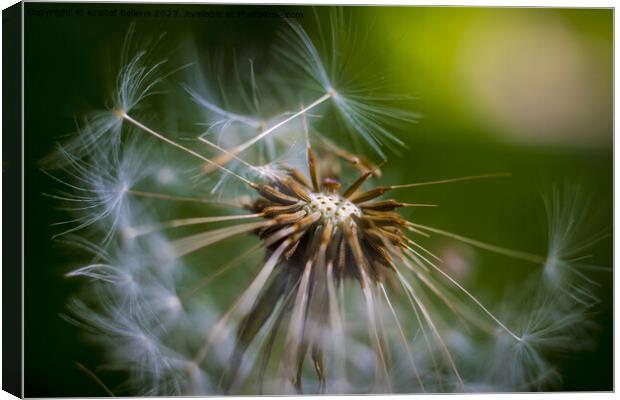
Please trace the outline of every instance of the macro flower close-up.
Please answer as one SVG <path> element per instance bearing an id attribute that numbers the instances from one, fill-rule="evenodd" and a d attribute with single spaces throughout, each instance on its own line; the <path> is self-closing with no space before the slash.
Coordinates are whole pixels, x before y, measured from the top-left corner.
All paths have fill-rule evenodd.
<path id="1" fill-rule="evenodd" d="M 69 15 L 49 17 L 56 4 L 26 3 L 25 100 L 26 191 L 25 252 L 25 396 L 177 396 L 612 391 L 612 344 L 613 9 L 596 9 L 340 6 L 276 6 L 91 3 L 63 5 Z"/>

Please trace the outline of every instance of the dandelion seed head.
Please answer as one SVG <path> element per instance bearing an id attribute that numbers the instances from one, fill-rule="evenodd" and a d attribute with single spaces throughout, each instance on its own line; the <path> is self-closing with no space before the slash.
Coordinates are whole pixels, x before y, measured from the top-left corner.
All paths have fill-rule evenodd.
<path id="1" fill-rule="evenodd" d="M 447 251 L 438 256 L 422 242 L 432 233 L 498 253 L 540 263 L 542 257 L 504 249 L 416 223 L 400 214 L 401 207 L 429 207 L 383 196 L 399 189 L 471 178 L 386 186 L 379 185 L 380 169 L 361 154 L 352 154 L 346 144 L 330 140 L 327 135 L 340 133 L 333 121 L 339 118 L 384 158 L 385 142 L 400 143 L 387 127 L 395 122 L 414 122 L 414 115 L 385 104 L 397 98 L 373 95 L 370 86 L 355 86 L 337 59 L 341 53 L 336 46 L 325 55 L 298 24 L 292 21 L 286 34 L 288 48 L 276 52 L 312 89 L 279 89 L 273 78 L 277 68 L 261 79 L 251 59 L 245 79 L 235 63 L 233 82 L 199 73 L 195 82 L 182 84 L 188 97 L 201 109 L 203 120 L 178 123 L 197 127 L 191 134 L 170 134 L 142 106 L 168 74 L 162 72 L 166 61 L 153 61 L 143 48 L 127 60 L 121 71 L 111 111 L 88 127 L 77 156 L 67 152 L 69 199 L 87 206 L 77 212 L 77 229 L 88 228 L 95 238 L 91 249 L 95 259 L 66 276 L 84 279 L 87 290 L 69 305 L 70 320 L 107 348 L 107 365 L 127 372 L 133 392 L 148 395 L 201 395 L 219 393 L 361 393 L 399 391 L 463 391 L 470 387 L 544 388 L 551 379 L 536 379 L 536 375 L 554 375 L 555 369 L 545 358 L 545 352 L 571 348 L 575 336 L 566 334 L 587 320 L 584 310 L 555 300 L 536 304 L 527 316 L 512 306 L 503 323 L 458 281 L 476 267 L 473 255 Z M 550 220 L 568 224 L 552 226 L 545 273 L 567 291 L 577 290 L 572 280 L 556 279 L 559 268 L 574 271 L 576 249 L 571 238 L 580 220 L 573 205 L 570 218 L 552 211 Z M 188 158 L 187 167 L 194 174 L 193 185 L 181 179 L 184 162 L 154 150 L 146 143 L 157 142 Z M 344 20 L 338 19 L 331 28 L 342 31 Z M 228 249 L 224 242 L 246 236 Z M 247 252 L 240 243 L 256 243 Z M 244 272 L 229 272 L 244 265 Z"/>
<path id="2" fill-rule="evenodd" d="M 337 194 L 315 193 L 311 193 L 308 195 L 310 199 L 304 207 L 307 213 L 311 213 L 317 211 L 321 213 L 321 218 L 324 224 L 329 219 L 335 226 L 341 226 L 346 223 L 350 224 L 354 224 L 353 216 L 361 217 L 362 213 L 360 208 L 350 201 Z"/>

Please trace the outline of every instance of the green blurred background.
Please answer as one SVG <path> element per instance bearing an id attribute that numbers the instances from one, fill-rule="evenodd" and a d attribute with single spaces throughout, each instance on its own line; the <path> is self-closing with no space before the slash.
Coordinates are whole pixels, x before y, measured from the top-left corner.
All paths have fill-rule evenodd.
<path id="1" fill-rule="evenodd" d="M 424 115 L 418 124 L 398 133 L 410 148 L 400 157 L 393 157 L 384 169 L 387 182 L 406 182 L 488 172 L 511 172 L 509 179 L 423 188 L 402 194 L 407 201 L 439 203 L 440 208 L 417 210 L 414 217 L 419 222 L 512 248 L 543 254 L 546 245 L 545 216 L 541 193 L 566 180 L 582 183 L 601 213 L 592 222 L 594 228 L 612 227 L 612 102 L 613 10 L 598 9 L 359 7 L 345 9 L 355 29 L 367 39 L 362 59 L 383 75 L 385 85 L 418 98 L 406 106 Z M 101 361 L 101 350 L 84 342 L 77 330 L 59 318 L 70 295 L 78 290 L 79 282 L 65 279 L 62 275 L 81 262 L 69 250 L 51 240 L 52 223 L 66 218 L 55 201 L 41 195 L 58 190 L 58 184 L 40 172 L 39 161 L 53 150 L 55 142 L 75 130 L 75 118 L 104 107 L 113 87 L 120 48 L 131 21 L 135 21 L 137 35 L 169 33 L 164 41 L 170 49 L 191 37 L 199 50 L 253 49 L 260 57 L 269 57 L 268 47 L 284 24 L 279 18 L 183 18 L 184 11 L 258 10 L 251 6 L 63 4 L 26 3 L 25 34 L 26 175 L 25 364 L 25 393 L 27 397 L 105 395 L 97 385 L 74 366 L 76 361 L 94 370 Z M 596 350 L 562 359 L 560 367 L 564 377 L 562 390 L 612 390 L 612 273 L 594 275 L 602 283 L 595 318 L 599 324 Z M 462 259 L 477 266 L 468 283 L 488 300 L 501 298 L 505 284 L 536 268 L 508 259 L 439 241 L 435 244 L 453 259 L 456 270 Z M 88 10 L 178 11 L 178 18 L 86 16 Z M 612 238 L 593 248 L 593 264 L 612 266 Z M 313 10 L 307 7 L 263 6 L 260 10 L 302 12 L 301 23 L 312 22 Z M 105 380 L 111 387 L 122 381 L 123 375 L 105 372 Z M 227 257 L 224 246 L 217 259 Z M 54 15 L 44 11 L 68 10 Z"/>

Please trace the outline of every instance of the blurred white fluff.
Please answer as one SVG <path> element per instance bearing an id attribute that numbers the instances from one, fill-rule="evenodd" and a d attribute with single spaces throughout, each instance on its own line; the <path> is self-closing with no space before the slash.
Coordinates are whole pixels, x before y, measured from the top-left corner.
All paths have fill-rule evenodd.
<path id="1" fill-rule="evenodd" d="M 526 391 L 556 388 L 561 382 L 561 374 L 556 370 L 554 361 L 565 355 L 590 348 L 593 344 L 591 339 L 594 327 L 588 315 L 588 310 L 578 305 L 566 309 L 565 302 L 558 296 L 550 295 L 540 288 L 538 294 L 533 297 L 524 295 L 523 286 L 510 296 L 511 301 L 517 301 L 521 306 L 517 309 L 508 310 L 522 340 L 516 341 L 501 332 L 498 332 L 494 349 L 490 352 L 488 374 L 493 382 L 505 385 L 507 391 Z"/>
<path id="2" fill-rule="evenodd" d="M 76 217 L 70 220 L 57 223 L 60 227 L 69 226 L 57 235 L 62 235 L 80 230 L 95 225 L 101 225 L 105 233 L 102 243 L 106 243 L 110 240 L 118 228 L 129 226 L 136 215 L 137 211 L 128 199 L 129 191 L 141 180 L 150 174 L 150 164 L 145 162 L 145 155 L 149 147 L 132 139 L 122 148 L 118 148 L 114 151 L 107 150 L 94 154 L 87 158 L 80 157 L 59 146 L 58 154 L 63 158 L 65 166 L 63 172 L 66 177 L 60 178 L 50 173 L 47 173 L 63 185 L 65 191 L 50 196 L 62 201 L 65 205 L 65 210 L 70 212 Z"/>
<path id="3" fill-rule="evenodd" d="M 102 344 L 107 348 L 108 368 L 123 370 L 130 373 L 129 392 L 147 395 L 196 394 L 211 390 L 207 375 L 188 357 L 181 354 L 178 349 L 183 348 L 184 340 L 179 340 L 174 333 L 178 326 L 188 327 L 189 317 L 176 291 L 182 266 L 177 263 L 163 263 L 154 251 L 154 246 L 161 247 L 161 238 L 147 238 L 146 243 L 132 242 L 128 244 L 115 246 L 108 251 L 92 246 L 96 250 L 98 261 L 72 271 L 66 276 L 87 278 L 91 281 L 89 290 L 91 295 L 82 300 L 73 299 L 68 306 L 68 314 L 65 318 L 83 328 L 91 340 Z M 184 331 L 186 335 L 192 332 Z"/>
<path id="4" fill-rule="evenodd" d="M 79 300 L 73 300 L 69 305 L 69 310 L 72 316 L 67 318 L 73 323 L 82 327 L 93 340 L 104 345 L 108 350 L 107 356 L 109 360 L 107 368 L 116 369 L 130 372 L 130 389 L 142 395 L 168 395 L 193 393 L 204 389 L 208 382 L 205 374 L 201 372 L 191 360 L 179 354 L 167 346 L 159 336 L 159 333 L 150 326 L 146 326 L 140 323 L 141 319 L 121 304 L 117 304 L 111 296 L 106 303 L 99 302 L 100 310 L 95 310 Z"/>
<path id="5" fill-rule="evenodd" d="M 610 269 L 586 263 L 589 258 L 588 251 L 601 240 L 609 236 L 608 229 L 593 232 L 592 228 L 596 221 L 596 212 L 593 208 L 592 199 L 586 195 L 586 191 L 578 185 L 566 183 L 562 186 L 553 187 L 551 193 L 545 197 L 548 225 L 548 251 L 547 260 L 544 266 L 544 282 L 553 290 L 561 291 L 566 298 L 584 305 L 590 305 L 598 301 L 592 293 L 592 287 L 598 285 L 593 279 L 588 276 L 588 272 L 597 271 L 610 271 Z"/>

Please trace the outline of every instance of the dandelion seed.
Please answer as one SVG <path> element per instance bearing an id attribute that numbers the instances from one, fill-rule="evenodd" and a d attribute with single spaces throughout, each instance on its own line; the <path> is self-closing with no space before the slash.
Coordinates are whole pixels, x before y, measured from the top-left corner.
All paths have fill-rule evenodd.
<path id="1" fill-rule="evenodd" d="M 276 52 L 291 71 L 300 71 L 311 83 L 303 86 L 313 86 L 325 95 L 319 99 L 330 99 L 339 113 L 342 119 L 351 131 L 361 136 L 383 160 L 387 157 L 382 148 L 384 144 L 392 144 L 399 147 L 405 144 L 385 127 L 391 125 L 415 123 L 419 118 L 418 114 L 396 108 L 384 103 L 405 100 L 408 96 L 384 95 L 376 96 L 372 87 L 367 84 L 353 83 L 351 77 L 355 74 L 342 68 L 346 65 L 350 65 L 350 60 L 340 60 L 338 46 L 351 46 L 350 37 L 336 28 L 346 23 L 338 12 L 330 13 L 331 26 L 329 43 L 322 46 L 328 49 L 326 56 L 322 57 L 320 52 L 301 26 L 296 21 L 287 21 L 291 31 L 283 31 L 282 38 L 285 46 L 277 47 Z M 323 34 L 319 22 L 319 31 Z"/>
<path id="2" fill-rule="evenodd" d="M 139 150 L 135 141 L 130 141 L 123 150 L 119 150 L 109 157 L 103 154 L 90 157 L 88 161 L 84 161 L 60 146 L 59 153 L 66 161 L 65 171 L 68 181 L 56 177 L 50 173 L 45 172 L 69 190 L 60 194 L 50 196 L 65 202 L 68 210 L 76 215 L 75 219 L 58 223 L 59 226 L 73 225 L 58 235 L 62 235 L 77 231 L 96 224 L 101 224 L 107 228 L 107 232 L 103 242 L 110 240 L 115 230 L 128 224 L 134 214 L 127 198 L 130 189 L 151 172 L 143 164 L 145 154 L 148 149 L 144 147 Z"/>
<path id="3" fill-rule="evenodd" d="M 592 233 L 590 223 L 591 213 L 591 199 L 584 195 L 583 189 L 576 185 L 566 184 L 562 187 L 554 187 L 552 191 L 545 199 L 549 229 L 548 234 L 548 255 L 544 267 L 544 277 L 547 284 L 555 290 L 563 291 L 566 297 L 574 301 L 587 305 L 597 301 L 591 293 L 591 288 L 598 284 L 586 275 L 586 271 L 604 271 L 609 269 L 585 263 L 587 256 L 586 251 L 609 235 L 607 229 Z"/>

